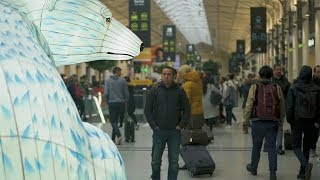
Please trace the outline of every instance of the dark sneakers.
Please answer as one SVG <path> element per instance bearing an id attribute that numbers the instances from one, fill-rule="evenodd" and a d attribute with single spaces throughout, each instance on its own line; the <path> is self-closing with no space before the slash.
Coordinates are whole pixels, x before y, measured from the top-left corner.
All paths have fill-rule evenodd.
<path id="1" fill-rule="evenodd" d="M 257 170 L 253 169 L 251 165 L 252 164 L 247 164 L 246 169 L 247 167 L 247 171 L 249 171 L 252 175 L 256 176 L 257 174 Z"/>
<path id="2" fill-rule="evenodd" d="M 277 180 L 276 172 L 274 171 L 270 171 L 270 180 Z"/>
<path id="3" fill-rule="evenodd" d="M 311 172 L 313 167 L 313 164 L 312 163 L 308 163 L 305 169 L 305 180 L 310 180 L 311 176 Z"/>
<path id="4" fill-rule="evenodd" d="M 281 149 L 277 149 L 277 153 L 280 155 L 286 154 L 285 153 L 285 151 Z"/>

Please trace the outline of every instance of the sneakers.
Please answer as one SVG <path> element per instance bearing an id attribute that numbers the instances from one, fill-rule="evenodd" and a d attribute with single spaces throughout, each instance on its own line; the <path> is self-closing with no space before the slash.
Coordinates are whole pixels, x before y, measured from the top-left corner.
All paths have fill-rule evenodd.
<path id="1" fill-rule="evenodd" d="M 224 127 L 227 129 L 231 129 L 231 125 L 228 125 Z"/>
<path id="2" fill-rule="evenodd" d="M 251 165 L 252 164 L 247 164 L 246 169 L 247 167 L 247 171 L 249 171 L 252 175 L 256 176 L 257 174 L 257 170 L 254 170 Z"/>
<path id="3" fill-rule="evenodd" d="M 308 163 L 305 169 L 305 180 L 310 180 L 311 176 L 311 172 L 313 167 L 313 164 L 312 163 Z"/>
<path id="4" fill-rule="evenodd" d="M 139 123 L 137 123 L 135 129 L 136 130 L 138 131 L 139 129 Z"/>
<path id="5" fill-rule="evenodd" d="M 314 157 L 318 156 L 318 155 L 314 149 L 310 149 L 310 157 Z"/>
<path id="6" fill-rule="evenodd" d="M 276 172 L 274 171 L 270 171 L 270 180 L 276 180 L 277 179 Z"/>
<path id="7" fill-rule="evenodd" d="M 116 144 L 119 145 L 121 145 L 122 139 L 121 135 L 117 140 Z"/>
<path id="8" fill-rule="evenodd" d="M 277 153 L 280 155 L 286 154 L 285 153 L 285 151 L 281 149 L 277 149 Z"/>
<path id="9" fill-rule="evenodd" d="M 305 179 L 305 174 L 300 174 L 300 172 L 297 176 L 297 179 Z"/>

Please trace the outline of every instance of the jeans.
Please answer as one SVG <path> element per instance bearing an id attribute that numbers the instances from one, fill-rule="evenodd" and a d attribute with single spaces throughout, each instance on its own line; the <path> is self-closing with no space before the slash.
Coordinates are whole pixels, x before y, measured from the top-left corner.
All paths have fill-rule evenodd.
<path id="1" fill-rule="evenodd" d="M 112 127 L 112 139 L 114 142 L 116 135 L 118 138 L 121 137 L 121 134 L 119 130 L 118 125 L 119 119 L 122 114 L 124 114 L 125 107 L 125 103 L 117 102 L 113 102 L 115 103 L 110 103 L 108 104 L 109 108 L 110 120 Z"/>
<path id="2" fill-rule="evenodd" d="M 277 162 L 276 141 L 277 135 L 279 124 L 278 126 L 278 122 L 272 121 L 261 121 L 257 120 L 252 122 L 252 139 L 253 143 L 251 159 L 251 167 L 255 170 L 257 170 L 260 158 L 261 149 L 262 147 L 264 137 L 266 142 L 266 147 L 268 150 L 269 170 L 270 171 L 276 171 L 277 169 Z"/>
<path id="3" fill-rule="evenodd" d="M 282 149 L 283 139 L 283 127 L 282 127 L 280 128 L 279 128 L 277 133 L 276 148 L 278 149 Z"/>
<path id="4" fill-rule="evenodd" d="M 315 127 L 313 122 L 305 122 L 298 125 L 296 124 L 291 124 L 292 140 L 293 140 L 292 145 L 293 150 L 301 165 L 300 170 L 306 167 L 308 163 L 309 159 L 309 155 L 311 147 L 313 144 L 316 138 L 317 133 L 317 129 Z M 301 150 L 302 142 L 303 140 L 303 150 Z M 302 134 L 304 134 L 303 139 L 302 141 Z"/>
<path id="5" fill-rule="evenodd" d="M 280 128 L 280 126 L 277 133 L 276 146 L 277 151 L 279 149 L 283 150 L 282 149 L 283 139 L 283 127 Z M 264 145 L 264 151 L 268 151 L 266 144 L 265 142 Z"/>
<path id="6" fill-rule="evenodd" d="M 181 136 L 181 131 L 176 129 L 157 129 L 153 131 L 153 136 L 152 155 L 151 153 L 152 159 L 151 165 L 152 169 L 152 173 L 151 178 L 154 180 L 160 180 L 160 174 L 162 158 L 163 152 L 167 143 L 168 149 L 168 154 L 169 164 L 167 180 L 176 180 L 178 175 L 179 167 L 178 161 L 179 159 L 180 144 Z"/>
<path id="7" fill-rule="evenodd" d="M 236 118 L 232 111 L 233 107 L 226 107 L 226 112 L 227 120 L 227 124 L 230 125 L 232 124 L 232 118 L 236 121 L 238 120 Z"/>

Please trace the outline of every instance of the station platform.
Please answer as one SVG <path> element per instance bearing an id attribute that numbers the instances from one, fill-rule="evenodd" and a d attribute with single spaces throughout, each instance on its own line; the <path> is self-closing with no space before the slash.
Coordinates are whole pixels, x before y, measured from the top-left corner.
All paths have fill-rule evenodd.
<path id="1" fill-rule="evenodd" d="M 267 153 L 263 152 L 262 151 L 257 176 L 252 176 L 246 169 L 246 164 L 250 162 L 252 142 L 251 134 L 245 135 L 242 132 L 242 108 L 235 108 L 234 112 L 241 123 L 233 123 L 232 128 L 227 128 L 223 125 L 216 126 L 213 130 L 215 138 L 214 142 L 208 145 L 208 149 L 216 164 L 216 168 L 212 176 L 207 175 L 197 176 L 200 179 L 206 180 L 210 179 L 221 180 L 230 180 L 234 179 L 241 180 L 264 180 L 269 179 L 268 160 Z M 151 160 L 152 138 L 152 131 L 146 122 L 140 119 L 140 127 L 138 131 L 136 131 L 136 143 L 129 143 L 123 142 L 118 148 L 121 154 L 125 164 L 127 175 L 129 180 L 149 180 L 151 175 Z M 292 150 L 286 150 L 284 155 L 278 155 L 278 167 L 277 176 L 279 180 L 295 180 L 299 170 L 299 163 Z M 310 162 L 314 164 L 311 179 L 316 180 L 320 180 L 320 162 L 317 162 L 317 157 L 310 157 Z M 167 150 L 165 150 L 162 160 L 161 179 L 166 180 L 167 178 L 168 165 Z M 187 170 L 179 170 L 178 180 L 182 180 L 195 179 L 189 175 Z M 111 126 L 109 122 L 103 125 L 98 125 L 111 136 Z M 181 167 L 184 163 L 181 157 L 179 159 L 179 164 Z M 317 153 L 320 153 L 320 143 L 318 143 Z M 283 129 L 289 129 L 289 125 L 286 123 Z M 122 135 L 123 135 L 124 128 L 120 128 Z"/>

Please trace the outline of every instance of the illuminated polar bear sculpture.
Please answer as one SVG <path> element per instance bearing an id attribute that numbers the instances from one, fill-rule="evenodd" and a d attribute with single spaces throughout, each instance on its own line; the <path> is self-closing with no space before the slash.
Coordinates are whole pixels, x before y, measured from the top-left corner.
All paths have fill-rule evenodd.
<path id="1" fill-rule="evenodd" d="M 79 8 L 72 11 L 66 10 L 70 6 L 85 2 L 80 0 L 74 0 L 74 4 L 69 0 L 53 1 L 42 1 L 47 3 L 48 9 L 36 10 L 27 7 L 37 7 L 37 0 L 14 1 L 0 0 L 0 7 L 0 180 L 12 179 L 16 180 L 25 179 L 35 180 L 40 179 L 52 180 L 57 179 L 126 179 L 125 168 L 121 157 L 116 147 L 107 134 L 87 123 L 82 123 L 74 103 L 56 68 L 56 65 L 69 64 L 107 58 L 117 60 L 129 59 L 139 54 L 142 42 L 131 32 L 116 22 L 117 31 L 111 32 L 110 38 L 108 34 L 112 29 L 113 18 L 106 20 L 107 25 L 91 32 L 85 28 L 81 30 L 76 30 L 76 26 L 83 28 L 78 17 L 78 23 L 72 23 L 72 18 L 67 16 L 58 18 L 70 18 L 65 21 L 73 25 L 71 26 L 44 28 L 50 25 L 63 21 L 57 18 L 55 14 L 45 15 L 45 11 L 52 12 L 65 10 L 75 14 L 78 9 L 81 13 L 83 18 L 91 17 Z M 109 11 L 97 0 L 85 0 L 105 10 L 100 18 L 104 20 Z M 87 5 L 82 5 L 82 9 L 95 9 Z M 92 24 L 88 25 L 91 29 L 100 28 Z M 66 3 L 70 4 L 59 7 L 59 3 Z M 121 36 L 131 37 L 121 41 Z M 31 16 L 32 12 L 38 15 Z M 101 39 L 100 34 L 104 34 Z M 97 14 L 94 18 L 98 19 Z"/>

